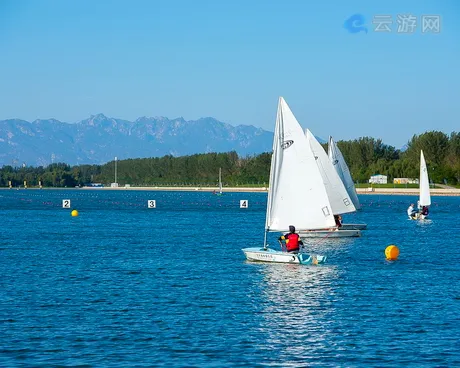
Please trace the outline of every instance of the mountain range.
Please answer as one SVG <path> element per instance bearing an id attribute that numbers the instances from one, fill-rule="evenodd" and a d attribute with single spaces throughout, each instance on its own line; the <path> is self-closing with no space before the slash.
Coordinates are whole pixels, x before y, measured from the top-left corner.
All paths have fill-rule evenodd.
<path id="1" fill-rule="evenodd" d="M 264 152 L 270 152 L 272 148 L 273 133 L 250 125 L 233 126 L 210 117 L 187 121 L 182 118 L 170 119 L 163 117 L 141 117 L 133 122 L 108 117 L 99 113 L 77 123 L 67 123 L 52 119 L 29 122 L 18 119 L 0 120 L 0 166 L 9 165 L 46 166 L 54 162 L 64 162 L 71 165 L 90 164 L 103 164 L 113 160 L 116 156 L 119 160 L 131 158 L 160 157 L 166 155 L 180 156 L 200 153 L 236 151 L 240 155 L 258 154 Z"/>

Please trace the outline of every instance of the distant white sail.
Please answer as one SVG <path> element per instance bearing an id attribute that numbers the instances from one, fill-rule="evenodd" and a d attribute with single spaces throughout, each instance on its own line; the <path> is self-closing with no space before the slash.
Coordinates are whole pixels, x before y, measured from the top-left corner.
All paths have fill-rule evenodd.
<path id="1" fill-rule="evenodd" d="M 266 222 L 266 229 L 270 231 L 288 231 L 289 225 L 293 225 L 299 230 L 309 230 L 327 228 L 335 226 L 332 210 L 315 158 L 301 127 L 284 99 L 280 96 L 274 135 L 273 153 L 271 163 Z"/>
<path id="2" fill-rule="evenodd" d="M 221 168 L 219 168 L 219 191 L 222 195 L 222 185 Z"/>
<path id="3" fill-rule="evenodd" d="M 356 191 L 356 189 L 349 169 L 340 150 L 337 145 L 335 141 L 330 136 L 328 147 L 328 153 L 329 159 L 333 165 L 337 173 L 341 179 L 346 189 L 348 194 L 352 201 L 356 209 L 359 210 L 361 207 Z"/>
<path id="4" fill-rule="evenodd" d="M 311 131 L 307 129 L 306 136 L 308 140 L 315 157 L 317 166 L 321 174 L 332 209 L 334 215 L 344 214 L 357 211 L 348 194 L 343 182 L 334 168 L 321 144 L 317 140 L 311 132 Z"/>
<path id="5" fill-rule="evenodd" d="M 431 204 L 430 190 L 428 174 L 426 164 L 424 157 L 423 151 L 421 151 L 420 162 L 420 197 L 419 202 L 421 206 L 430 206 Z"/>

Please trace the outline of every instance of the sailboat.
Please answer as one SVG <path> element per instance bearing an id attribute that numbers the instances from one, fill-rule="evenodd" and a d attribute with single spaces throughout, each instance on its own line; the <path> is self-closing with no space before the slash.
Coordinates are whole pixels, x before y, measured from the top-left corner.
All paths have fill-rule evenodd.
<path id="1" fill-rule="evenodd" d="M 431 205 L 431 201 L 429 181 L 425 158 L 422 150 L 421 149 L 420 162 L 420 172 L 419 187 L 420 187 L 418 204 L 420 208 L 427 207 Z M 415 214 L 414 219 L 420 219 L 422 220 L 428 218 L 428 213 L 424 214 L 420 211 L 421 212 Z M 409 218 L 413 219 L 412 217 Z"/>
<path id="2" fill-rule="evenodd" d="M 356 209 L 343 183 L 329 159 L 327 154 L 321 145 L 311 132 L 311 131 L 307 129 L 305 135 L 312 151 L 314 155 L 317 166 L 321 174 L 323 180 L 323 184 L 326 190 L 332 210 L 333 214 L 337 216 L 347 213 L 355 212 Z M 302 238 L 311 237 L 324 237 L 324 236 L 337 238 L 338 237 L 358 237 L 361 235 L 359 230 L 353 229 L 345 230 L 334 225 L 334 227 L 329 229 L 317 229 L 299 233 Z"/>
<path id="3" fill-rule="evenodd" d="M 293 225 L 300 231 L 328 228 L 335 227 L 335 222 L 327 193 L 313 153 L 300 125 L 284 99 L 280 96 L 278 107 L 273 144 L 266 215 L 264 245 L 260 247 L 244 248 L 243 252 L 248 260 L 280 263 L 317 264 L 325 262 L 326 256 L 310 255 L 303 253 L 288 253 L 271 249 L 267 243 L 267 232 L 288 232 L 289 225 Z"/>
<path id="4" fill-rule="evenodd" d="M 328 157 L 332 164 L 338 175 L 342 181 L 346 189 L 348 194 L 352 201 L 357 211 L 361 208 L 358 196 L 357 197 L 356 189 L 347 164 L 341 152 L 336 143 L 330 135 L 329 139 L 328 150 Z M 363 230 L 367 228 L 367 224 L 346 224 L 342 223 L 341 230 L 350 229 Z"/>
<path id="5" fill-rule="evenodd" d="M 222 171 L 220 167 L 219 169 L 219 192 L 214 194 L 221 196 L 223 194 L 222 189 Z"/>
<path id="6" fill-rule="evenodd" d="M 219 189 L 217 193 L 215 189 L 212 193 L 213 195 L 222 196 L 223 194 L 222 187 L 223 189 L 222 182 L 222 171 L 220 167 L 219 170 L 219 185 L 218 183 Z"/>

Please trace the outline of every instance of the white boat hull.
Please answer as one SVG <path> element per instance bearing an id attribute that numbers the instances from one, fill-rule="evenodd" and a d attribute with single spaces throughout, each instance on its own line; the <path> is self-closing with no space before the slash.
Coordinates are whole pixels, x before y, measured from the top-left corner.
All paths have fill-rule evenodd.
<path id="1" fill-rule="evenodd" d="M 317 238 L 319 237 L 324 238 L 322 237 L 333 238 L 354 237 L 358 237 L 362 236 L 360 230 L 313 230 L 309 231 L 299 231 L 299 234 L 301 238 Z"/>
<path id="2" fill-rule="evenodd" d="M 417 213 L 413 216 L 409 216 L 409 219 L 412 220 L 424 220 L 428 218 L 428 215 L 425 215 Z"/>
<path id="3" fill-rule="evenodd" d="M 367 224 L 344 224 L 342 223 L 341 231 L 342 230 L 363 230 L 367 229 Z"/>
<path id="4" fill-rule="evenodd" d="M 303 253 L 299 253 L 297 254 L 278 251 L 269 248 L 259 247 L 252 248 L 244 248 L 243 251 L 248 261 L 259 262 L 281 263 L 302 264 L 320 264 L 325 262 L 327 256 L 314 255 L 310 255 Z"/>

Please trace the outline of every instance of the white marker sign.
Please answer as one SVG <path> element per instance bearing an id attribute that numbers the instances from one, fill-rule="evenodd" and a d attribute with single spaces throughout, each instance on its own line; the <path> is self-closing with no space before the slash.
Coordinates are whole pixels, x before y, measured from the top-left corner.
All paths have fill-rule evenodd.
<path id="1" fill-rule="evenodd" d="M 240 200 L 240 208 L 248 208 L 248 200 Z"/>
<path id="2" fill-rule="evenodd" d="M 156 200 L 148 200 L 148 208 L 156 208 Z"/>
<path id="3" fill-rule="evenodd" d="M 66 199 L 62 201 L 62 208 L 71 208 L 71 201 L 68 199 Z"/>

